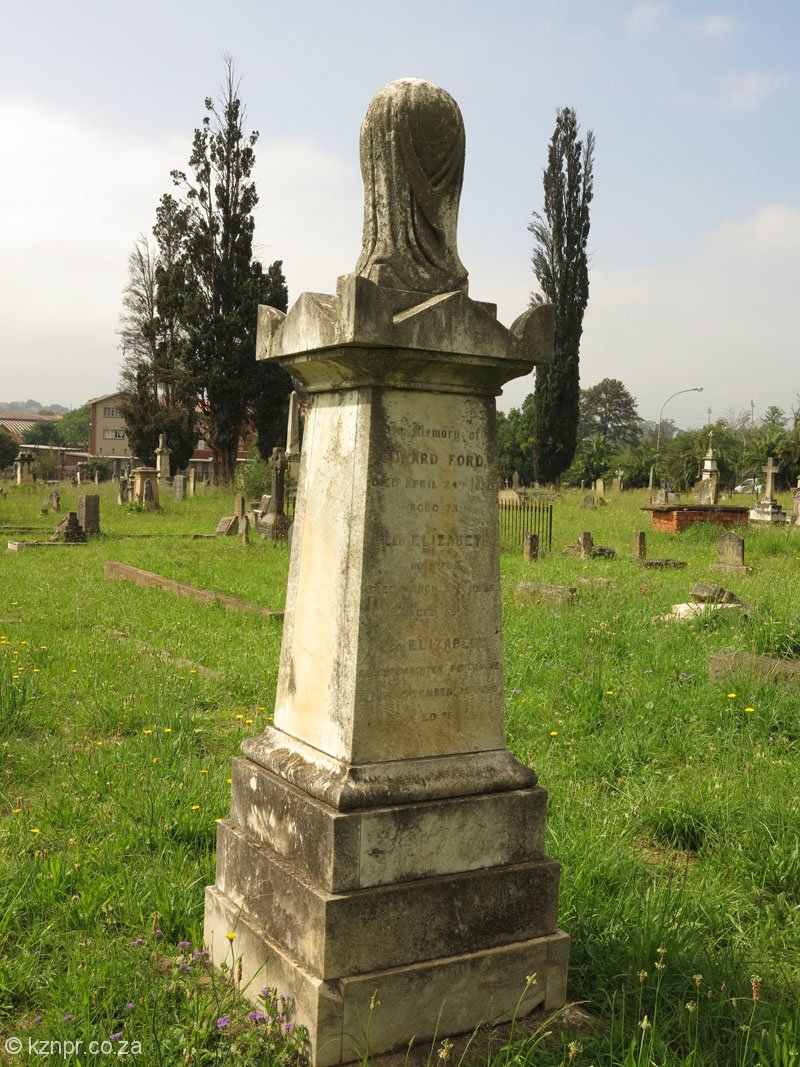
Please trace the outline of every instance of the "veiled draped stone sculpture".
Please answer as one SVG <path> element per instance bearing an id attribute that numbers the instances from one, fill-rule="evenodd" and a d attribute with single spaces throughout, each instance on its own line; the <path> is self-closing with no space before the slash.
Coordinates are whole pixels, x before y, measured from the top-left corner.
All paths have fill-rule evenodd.
<path id="1" fill-rule="evenodd" d="M 231 814 L 218 828 L 216 884 L 207 890 L 205 936 L 214 960 L 240 969 L 250 996 L 267 984 L 292 998 L 296 1022 L 309 1027 L 312 1064 L 326 1067 L 421 1042 L 563 1003 L 569 941 L 557 927 L 559 866 L 543 853 L 547 794 L 505 745 L 498 548 L 495 398 L 504 383 L 552 357 L 553 319 L 549 305 L 527 310 L 509 329 L 497 321 L 495 305 L 470 299 L 455 240 L 464 155 L 463 122 L 451 96 L 427 82 L 404 78 L 378 92 L 362 125 L 361 152 L 365 194 L 364 248 L 355 273 L 339 277 L 335 294 L 303 293 L 286 316 L 272 308 L 259 307 L 257 356 L 280 361 L 308 397 L 273 726 L 242 744 L 242 757 L 234 761 Z"/>
<path id="2" fill-rule="evenodd" d="M 372 100 L 362 126 L 360 141 L 361 169 L 365 192 L 362 252 L 355 273 L 381 286 L 433 295 L 467 288 L 467 273 L 459 257 L 457 247 L 457 222 L 464 167 L 465 139 L 463 120 L 457 104 L 445 91 L 421 79 L 406 78 L 388 84 Z"/>

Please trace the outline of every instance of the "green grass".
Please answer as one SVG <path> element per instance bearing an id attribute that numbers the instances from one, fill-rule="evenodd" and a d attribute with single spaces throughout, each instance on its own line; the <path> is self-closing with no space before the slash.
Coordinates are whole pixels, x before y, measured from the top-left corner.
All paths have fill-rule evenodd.
<path id="1" fill-rule="evenodd" d="M 792 656 L 800 645 L 799 570 L 800 530 L 746 530 L 749 577 L 713 575 L 718 531 L 699 526 L 680 536 L 648 534 L 648 554 L 688 560 L 686 571 L 643 571 L 629 559 L 632 534 L 648 525 L 641 494 L 627 494 L 599 511 L 583 511 L 578 491 L 555 503 L 555 549 L 574 540 L 583 528 L 620 553 L 618 560 L 585 562 L 554 554 L 530 566 L 511 554 L 502 556 L 508 742 L 550 791 L 548 850 L 563 863 L 560 924 L 573 935 L 569 994 L 604 1023 L 592 1034 L 553 1026 L 550 1038 L 517 1040 L 497 1054 L 497 1064 L 692 1065 L 797 1066 L 800 1043 L 800 822 L 797 794 L 800 692 L 743 678 L 712 684 L 706 671 L 709 653 L 730 647 Z M 294 1062 L 301 1046 L 276 1004 L 256 1023 L 233 986 L 192 955 L 201 944 L 203 887 L 213 881 L 215 820 L 227 812 L 229 763 L 241 740 L 268 721 L 275 688 L 280 625 L 102 578 L 102 563 L 110 558 L 279 609 L 283 606 L 287 564 L 286 547 L 234 539 L 194 540 L 174 535 L 212 530 L 233 495 L 213 492 L 148 515 L 116 507 L 110 487 L 102 486 L 101 535 L 86 547 L 0 554 L 0 1037 L 91 1041 L 117 1034 L 142 1044 L 137 1064 Z M 721 581 L 754 608 L 749 619 L 714 617 L 676 625 L 653 622 L 701 579 Z M 525 577 L 577 585 L 580 598 L 571 608 L 518 601 L 513 587 Z M 38 513 L 45 491 L 22 487 L 0 499 L 0 524 L 50 524 Z M 163 651 L 218 672 L 213 678 L 158 657 Z M 609 586 L 580 585 L 579 576 L 606 576 Z M 61 508 L 76 508 L 77 490 L 65 488 Z M 761 976 L 759 1000 L 753 1001 L 751 976 Z"/>

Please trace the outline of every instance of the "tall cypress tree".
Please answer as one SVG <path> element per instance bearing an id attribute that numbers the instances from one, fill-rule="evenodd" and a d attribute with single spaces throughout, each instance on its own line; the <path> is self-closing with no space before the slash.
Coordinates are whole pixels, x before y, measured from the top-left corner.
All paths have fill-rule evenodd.
<path id="1" fill-rule="evenodd" d="M 593 196 L 594 135 L 590 130 L 582 142 L 575 110 L 563 107 L 557 114 L 555 128 L 549 145 L 548 164 L 544 172 L 544 213 L 535 212 L 528 229 L 534 236 L 536 244 L 531 262 L 542 292 L 533 294 L 532 304 L 545 299 L 553 304 L 555 313 L 555 338 L 553 363 L 536 368 L 534 426 L 534 467 L 538 481 L 555 481 L 570 465 L 575 453 L 579 412 L 579 354 L 583 318 L 589 295 L 588 267 L 586 250 L 590 225 L 590 206 Z"/>

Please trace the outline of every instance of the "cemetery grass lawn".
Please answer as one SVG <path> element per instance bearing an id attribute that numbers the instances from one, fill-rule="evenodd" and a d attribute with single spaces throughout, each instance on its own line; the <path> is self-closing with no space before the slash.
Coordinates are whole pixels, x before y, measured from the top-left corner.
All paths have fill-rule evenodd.
<path id="1" fill-rule="evenodd" d="M 507 553 L 502 556 L 507 727 L 510 745 L 550 792 L 548 851 L 563 863 L 560 925 L 573 936 L 569 994 L 601 1021 L 598 1030 L 578 1032 L 556 1026 L 544 1041 L 519 1039 L 495 1055 L 496 1064 L 670 1065 L 794 1064 L 779 1046 L 800 1047 L 800 818 L 798 794 L 800 691 L 741 678 L 709 682 L 707 656 L 726 647 L 800 656 L 800 530 L 746 530 L 749 577 L 710 573 L 720 531 L 700 526 L 678 536 L 650 534 L 642 493 L 625 494 L 597 512 L 580 509 L 581 493 L 567 493 L 555 506 L 554 554 L 533 565 Z M 288 557 L 284 546 L 167 536 L 213 530 L 218 518 L 231 510 L 231 494 L 212 491 L 178 505 L 169 497 L 159 515 L 118 509 L 110 486 L 100 486 L 102 535 L 87 546 L 0 554 L 0 1050 L 6 1038 L 141 1041 L 137 1064 L 292 1063 L 300 1046 L 267 1004 L 261 1021 L 193 953 L 202 943 L 203 888 L 214 880 L 215 820 L 228 811 L 229 765 L 241 741 L 270 721 L 281 624 L 102 578 L 103 560 L 113 559 L 278 609 L 282 609 Z M 749 619 L 722 617 L 672 624 L 653 622 L 701 579 L 723 583 L 754 607 Z M 53 526 L 55 518 L 39 514 L 43 490 L 23 486 L 0 498 L 0 524 Z M 513 592 L 523 578 L 577 586 L 574 606 L 528 603 Z M 558 555 L 584 528 L 618 552 L 618 560 L 583 562 Z M 649 554 L 688 560 L 685 571 L 642 570 L 629 558 L 632 534 L 646 528 Z M 61 510 L 76 509 L 77 489 L 64 488 Z M 609 585 L 580 584 L 579 577 L 607 578 Z M 6 540 L 37 536 L 0 530 Z M 569 1041 L 583 1046 L 570 1060 Z"/>

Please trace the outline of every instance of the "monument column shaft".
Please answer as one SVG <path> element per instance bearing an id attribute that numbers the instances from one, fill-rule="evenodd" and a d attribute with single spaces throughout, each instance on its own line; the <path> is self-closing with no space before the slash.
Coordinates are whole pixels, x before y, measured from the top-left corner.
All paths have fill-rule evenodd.
<path id="1" fill-rule="evenodd" d="M 344 763 L 363 763 L 499 749 L 503 746 L 501 644 L 497 536 L 494 398 L 368 387 L 315 396 L 307 421 L 295 524 L 275 717 L 276 727 Z"/>

